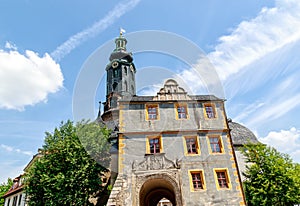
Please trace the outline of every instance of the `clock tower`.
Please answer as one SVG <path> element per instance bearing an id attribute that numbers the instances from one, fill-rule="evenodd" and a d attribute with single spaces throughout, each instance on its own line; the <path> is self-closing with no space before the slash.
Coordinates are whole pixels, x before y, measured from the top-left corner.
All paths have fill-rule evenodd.
<path id="1" fill-rule="evenodd" d="M 111 54 L 109 60 L 110 61 L 106 67 L 107 76 L 106 89 L 106 101 L 104 104 L 104 112 L 102 115 L 102 120 L 107 121 L 114 121 L 118 120 L 118 114 L 119 110 L 118 101 L 124 97 L 131 97 L 136 95 L 135 75 L 136 71 L 133 61 L 132 53 L 127 51 L 126 48 L 127 40 L 123 36 L 122 31 L 120 31 L 120 36 L 117 38 L 115 40 L 116 47 Z"/>

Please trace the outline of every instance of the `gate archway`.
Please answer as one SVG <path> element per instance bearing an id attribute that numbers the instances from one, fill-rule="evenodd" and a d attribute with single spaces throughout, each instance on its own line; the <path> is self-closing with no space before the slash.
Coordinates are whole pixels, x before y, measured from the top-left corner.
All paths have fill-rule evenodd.
<path id="1" fill-rule="evenodd" d="M 164 176 L 158 175 L 154 175 L 149 178 L 149 179 L 145 181 L 140 190 L 139 195 L 139 205 L 142 206 L 157 206 L 158 203 L 161 199 L 165 198 L 169 200 L 172 204 L 174 206 L 180 206 L 182 205 L 181 196 L 180 190 L 176 182 L 166 175 Z"/>

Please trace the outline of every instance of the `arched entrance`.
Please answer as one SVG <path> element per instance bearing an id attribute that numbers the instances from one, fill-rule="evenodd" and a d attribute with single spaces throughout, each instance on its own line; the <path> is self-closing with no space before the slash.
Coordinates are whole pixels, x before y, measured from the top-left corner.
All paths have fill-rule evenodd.
<path id="1" fill-rule="evenodd" d="M 174 181 L 170 178 L 158 177 L 155 175 L 145 181 L 140 190 L 139 197 L 139 205 L 142 206 L 157 206 L 160 200 L 164 198 L 168 200 L 172 203 L 173 206 L 181 206 L 181 195 L 178 187 L 175 181 Z"/>

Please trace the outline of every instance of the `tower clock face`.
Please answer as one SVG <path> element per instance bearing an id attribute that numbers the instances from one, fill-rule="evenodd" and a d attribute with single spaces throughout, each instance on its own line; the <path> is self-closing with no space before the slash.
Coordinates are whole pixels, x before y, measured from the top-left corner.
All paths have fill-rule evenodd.
<path id="1" fill-rule="evenodd" d="M 112 66 L 113 68 L 117 68 L 118 66 L 118 61 L 117 63 L 116 61 L 112 63 Z"/>

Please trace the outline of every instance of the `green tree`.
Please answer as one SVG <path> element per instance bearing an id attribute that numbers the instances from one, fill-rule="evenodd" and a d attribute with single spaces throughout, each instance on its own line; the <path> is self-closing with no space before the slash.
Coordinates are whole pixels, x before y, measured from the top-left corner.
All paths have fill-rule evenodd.
<path id="1" fill-rule="evenodd" d="M 108 170 L 96 162 L 86 151 L 85 147 L 81 144 L 80 139 L 86 142 L 90 142 L 91 146 L 90 150 L 96 157 L 101 156 L 101 158 L 108 159 L 104 154 L 108 154 L 109 149 L 108 144 L 100 144 L 100 148 L 93 144 L 101 142 L 107 142 L 109 135 L 109 131 L 95 122 L 80 122 L 75 127 L 71 121 L 67 121 L 66 123 L 62 123 L 59 128 L 56 128 L 53 133 L 46 132 L 46 135 L 43 147 L 41 151 L 42 155 L 30 168 L 26 176 L 26 194 L 29 199 L 28 206 L 49 205 L 89 205 L 89 197 L 102 189 L 101 173 Z"/>
<path id="2" fill-rule="evenodd" d="M 268 206 L 287 206 L 297 204 L 299 204 L 300 194 L 300 168 L 299 164 L 294 164 L 288 155 L 280 153 L 273 148 L 262 144 L 247 144 L 243 152 L 246 157 L 246 162 L 248 162 L 247 168 L 244 174 L 246 178 L 244 182 L 244 188 L 247 202 L 249 206 L 255 205 Z"/>
<path id="3" fill-rule="evenodd" d="M 0 186 L 0 205 L 4 205 L 4 198 L 2 198 L 5 193 L 8 192 L 8 191 L 11 187 L 13 184 L 13 182 L 11 178 L 8 178 L 6 183 L 1 183 Z"/>

